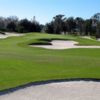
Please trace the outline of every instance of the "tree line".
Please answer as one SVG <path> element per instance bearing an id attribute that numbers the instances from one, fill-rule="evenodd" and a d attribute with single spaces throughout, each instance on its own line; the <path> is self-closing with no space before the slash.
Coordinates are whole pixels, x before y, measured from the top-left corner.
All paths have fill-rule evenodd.
<path id="1" fill-rule="evenodd" d="M 42 25 L 40 25 L 38 21 L 35 20 L 35 16 L 32 20 L 25 19 L 27 18 L 19 20 L 19 18 L 15 16 L 11 16 L 7 18 L 1 17 L 0 18 L 0 31 L 15 32 L 23 33 L 32 32 L 41 32 Z"/>
<path id="2" fill-rule="evenodd" d="M 94 14 L 90 19 L 84 19 L 80 17 L 75 17 L 77 18 L 71 17 L 67 18 L 66 16 L 60 14 L 55 16 L 56 17 L 53 17 L 52 21 L 48 23 L 44 24 L 46 25 L 41 25 L 35 18 L 34 16 L 32 20 L 24 19 L 19 20 L 19 18 L 15 16 L 7 17 L 9 18 L 0 17 L 0 31 L 18 32 L 20 33 L 35 32 L 44 32 L 54 34 L 66 34 L 64 35 L 68 34 L 81 35 L 92 35 L 100 38 L 100 13 L 98 13 Z"/>
<path id="3" fill-rule="evenodd" d="M 80 17 L 75 18 L 73 17 L 66 18 L 64 15 L 57 15 L 54 17 L 53 18 L 51 22 L 50 22 L 45 25 L 44 30 L 45 32 L 55 34 L 53 33 L 60 34 L 66 34 L 64 35 L 68 34 L 81 35 L 92 35 L 97 37 L 98 39 L 100 36 L 100 13 L 97 13 L 94 15 L 89 19 L 84 19 Z"/>

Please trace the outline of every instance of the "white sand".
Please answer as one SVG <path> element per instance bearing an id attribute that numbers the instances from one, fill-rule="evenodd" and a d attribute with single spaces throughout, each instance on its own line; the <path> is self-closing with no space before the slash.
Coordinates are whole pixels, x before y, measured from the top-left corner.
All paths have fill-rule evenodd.
<path id="1" fill-rule="evenodd" d="M 90 81 L 92 82 L 79 81 L 76 81 L 72 82 L 68 82 L 52 83 L 44 85 L 34 86 L 33 86 L 22 89 L 12 93 L 0 96 L 0 100 L 100 100 L 100 82 L 94 82 Z"/>
<path id="2" fill-rule="evenodd" d="M 86 39 L 95 40 L 89 36 L 79 36 L 82 38 Z"/>
<path id="3" fill-rule="evenodd" d="M 39 47 L 47 49 L 65 49 L 78 48 L 100 48 L 100 46 L 76 46 L 78 45 L 75 45 L 79 43 L 75 41 L 71 41 L 59 40 L 54 40 L 51 42 L 49 42 L 53 45 L 30 45 L 33 47 Z"/>
<path id="4" fill-rule="evenodd" d="M 0 35 L 0 39 L 4 39 L 8 37 L 17 36 L 23 36 L 23 34 L 13 33 L 11 33 L 5 32 L 5 35 L 1 34 Z"/>

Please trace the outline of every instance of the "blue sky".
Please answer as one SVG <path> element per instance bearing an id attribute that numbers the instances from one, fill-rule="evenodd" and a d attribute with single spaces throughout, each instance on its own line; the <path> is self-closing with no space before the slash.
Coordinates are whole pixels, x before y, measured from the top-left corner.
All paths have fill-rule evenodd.
<path id="1" fill-rule="evenodd" d="M 52 20 L 52 16 L 53 17 L 58 14 L 63 14 L 67 16 L 67 17 L 71 16 L 78 17 L 76 16 L 82 17 L 86 19 L 87 18 L 89 18 L 94 14 L 98 12 L 100 12 L 100 0 L 0 0 L 0 16 L 8 17 L 9 16 L 15 15 L 19 17 L 20 19 L 22 18 L 26 18 L 30 19 L 34 16 L 36 16 L 36 18 L 39 22 L 43 24 Z"/>

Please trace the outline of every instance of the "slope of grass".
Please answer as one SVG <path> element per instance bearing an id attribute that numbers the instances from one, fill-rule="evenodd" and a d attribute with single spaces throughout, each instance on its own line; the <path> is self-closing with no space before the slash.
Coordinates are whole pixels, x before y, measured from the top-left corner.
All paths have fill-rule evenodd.
<path id="1" fill-rule="evenodd" d="M 96 41 L 97 40 L 82 39 L 78 37 L 76 37 L 65 35 L 67 36 L 59 35 L 42 34 L 36 33 L 31 33 L 24 36 L 18 37 L 11 37 L 6 39 L 0 40 L 0 90 L 6 89 L 28 83 L 38 81 L 47 80 L 58 79 L 77 78 L 100 78 L 100 49 L 80 49 L 52 50 L 43 49 L 43 48 L 30 47 L 28 44 L 36 42 L 41 42 L 38 40 L 43 39 L 55 39 L 53 38 L 59 39 L 74 40 L 79 42 L 81 46 L 82 45 L 100 45 L 100 42 Z"/>

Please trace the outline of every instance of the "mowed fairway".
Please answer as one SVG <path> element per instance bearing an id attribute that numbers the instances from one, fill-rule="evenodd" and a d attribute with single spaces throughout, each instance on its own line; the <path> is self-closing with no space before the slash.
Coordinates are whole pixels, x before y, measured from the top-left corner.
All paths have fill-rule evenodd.
<path id="1" fill-rule="evenodd" d="M 6 39 L 0 40 L 0 90 L 2 90 L 14 87 L 32 82 L 39 81 L 49 80 L 58 79 L 62 79 L 81 78 L 100 78 L 100 49 L 76 49 L 56 50 L 52 50 L 34 47 L 31 47 L 27 44 L 29 44 L 40 41 L 37 39 L 61 39 L 72 40 L 76 41 L 80 43 L 80 45 L 100 45 L 100 42 L 99 42 L 95 40 L 84 39 L 79 37 L 59 35 L 52 35 L 40 33 L 30 33 L 26 35 L 19 37 L 10 37 Z"/>

